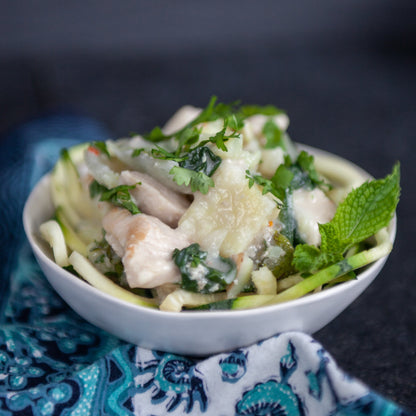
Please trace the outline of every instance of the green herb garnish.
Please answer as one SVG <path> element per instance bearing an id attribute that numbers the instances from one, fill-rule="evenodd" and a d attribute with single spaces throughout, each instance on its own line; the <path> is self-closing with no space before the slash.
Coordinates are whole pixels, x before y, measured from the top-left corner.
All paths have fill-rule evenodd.
<path id="1" fill-rule="evenodd" d="M 294 265 L 301 273 L 312 273 L 330 264 L 338 262 L 344 258 L 344 254 L 348 249 L 373 235 L 382 228 L 388 225 L 393 216 L 399 199 L 400 189 L 400 178 L 399 163 L 394 166 L 392 173 L 383 179 L 367 182 L 350 192 L 345 199 L 337 208 L 334 218 L 328 223 L 318 225 L 321 236 L 321 243 L 320 248 L 311 245 L 301 244 L 296 247 L 294 255 Z"/>
<path id="2" fill-rule="evenodd" d="M 121 207 L 127 209 L 132 215 L 142 213 L 139 209 L 130 194 L 129 190 L 134 189 L 137 185 L 120 185 L 110 189 L 107 188 L 96 181 L 93 181 L 90 186 L 90 194 L 93 199 L 96 195 L 100 195 L 100 201 L 106 201 L 111 203 L 116 206 Z"/>
<path id="3" fill-rule="evenodd" d="M 175 249 L 173 256 L 174 263 L 180 268 L 182 278 L 181 287 L 186 290 L 199 293 L 213 293 L 223 291 L 234 279 L 236 275 L 236 265 L 230 258 L 224 258 L 220 256 L 213 259 L 208 259 L 208 253 L 200 249 L 199 244 L 195 243 L 181 250 Z M 216 267 L 211 266 L 214 263 Z"/>

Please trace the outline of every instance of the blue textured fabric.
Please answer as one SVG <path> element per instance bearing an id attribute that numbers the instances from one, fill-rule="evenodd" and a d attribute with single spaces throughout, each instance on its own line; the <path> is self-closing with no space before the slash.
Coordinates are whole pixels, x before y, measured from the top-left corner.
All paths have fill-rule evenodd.
<path id="1" fill-rule="evenodd" d="M 68 307 L 48 284 L 32 255 L 23 233 L 21 217 L 24 202 L 29 192 L 41 175 L 50 169 L 58 157 L 60 149 L 79 142 L 106 139 L 109 135 L 102 127 L 90 119 L 73 115 L 56 114 L 29 123 L 14 131 L 1 141 L 0 164 L 0 203 L 2 218 L 0 229 L 0 259 L 3 265 L 0 271 L 0 415 L 207 415 L 379 415 L 409 415 L 404 410 L 380 396 L 359 381 L 342 372 L 328 353 L 312 337 L 299 333 L 284 333 L 247 348 L 198 360 L 157 351 L 146 350 L 126 343 L 86 322 Z"/>

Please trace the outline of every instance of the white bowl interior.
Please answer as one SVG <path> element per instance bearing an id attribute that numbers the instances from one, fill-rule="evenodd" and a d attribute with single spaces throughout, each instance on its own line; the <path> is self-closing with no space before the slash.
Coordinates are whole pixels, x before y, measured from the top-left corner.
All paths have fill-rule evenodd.
<path id="1" fill-rule="evenodd" d="M 357 279 L 293 301 L 250 310 L 230 311 L 201 311 L 173 313 L 133 305 L 103 293 L 60 267 L 53 261 L 52 252 L 39 235 L 39 227 L 41 223 L 51 218 L 53 214 L 53 207 L 49 190 L 49 176 L 45 175 L 31 193 L 25 205 L 23 216 L 24 229 L 38 263 L 48 280 L 60 296 L 80 315 L 91 323 L 126 341 L 143 347 L 187 355 L 202 356 L 234 349 L 251 344 L 279 333 L 289 331 L 300 331 L 312 334 L 330 322 L 364 291 L 381 270 L 388 257 L 382 258 L 360 273 Z M 339 163 L 345 163 L 358 172 L 365 172 L 348 161 L 338 158 Z M 394 218 L 389 230 L 392 242 L 395 236 L 396 222 Z"/>

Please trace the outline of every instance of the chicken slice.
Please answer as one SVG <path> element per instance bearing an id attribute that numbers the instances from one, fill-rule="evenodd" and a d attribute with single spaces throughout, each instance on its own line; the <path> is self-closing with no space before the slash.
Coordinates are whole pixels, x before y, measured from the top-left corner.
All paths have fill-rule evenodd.
<path id="1" fill-rule="evenodd" d="M 106 233 L 106 238 L 108 242 L 122 259 L 128 284 L 132 288 L 153 288 L 168 283 L 176 283 L 180 281 L 180 272 L 172 259 L 172 254 L 175 248 L 181 249 L 189 245 L 190 241 L 178 230 L 174 230 L 155 217 L 144 214 L 131 215 L 127 210 L 120 208 L 114 208 L 103 218 L 103 226 Z"/>
<path id="2" fill-rule="evenodd" d="M 142 212 L 156 217 L 170 226 L 176 228 L 180 219 L 190 204 L 189 200 L 184 196 L 168 188 L 147 174 L 135 171 L 123 171 L 120 175 L 120 183 L 127 185 L 134 185 L 138 184 L 135 189 L 131 190 L 130 192 Z"/>

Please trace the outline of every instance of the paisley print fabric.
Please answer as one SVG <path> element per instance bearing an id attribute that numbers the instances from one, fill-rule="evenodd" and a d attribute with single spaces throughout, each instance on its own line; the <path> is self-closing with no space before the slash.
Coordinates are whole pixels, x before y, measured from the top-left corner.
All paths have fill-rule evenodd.
<path id="1" fill-rule="evenodd" d="M 0 224 L 0 259 L 3 265 L 0 278 L 0 416 L 27 415 L 142 415 L 146 416 L 167 415 L 235 415 L 242 416 L 255 415 L 304 416 L 308 415 L 389 416 L 409 415 L 405 411 L 377 394 L 357 380 L 343 373 L 328 353 L 311 337 L 301 333 L 285 333 L 246 348 L 197 360 L 164 352 L 147 350 L 128 344 L 89 324 L 72 311 L 50 287 L 34 259 L 23 234 L 21 219 L 23 203 L 31 188 L 43 173 L 50 169 L 57 158 L 61 148 L 82 141 L 106 139 L 108 135 L 101 127 L 89 119 L 68 115 L 54 115 L 21 127 L 3 140 L 0 154 L 1 208 L 3 220 Z"/>

